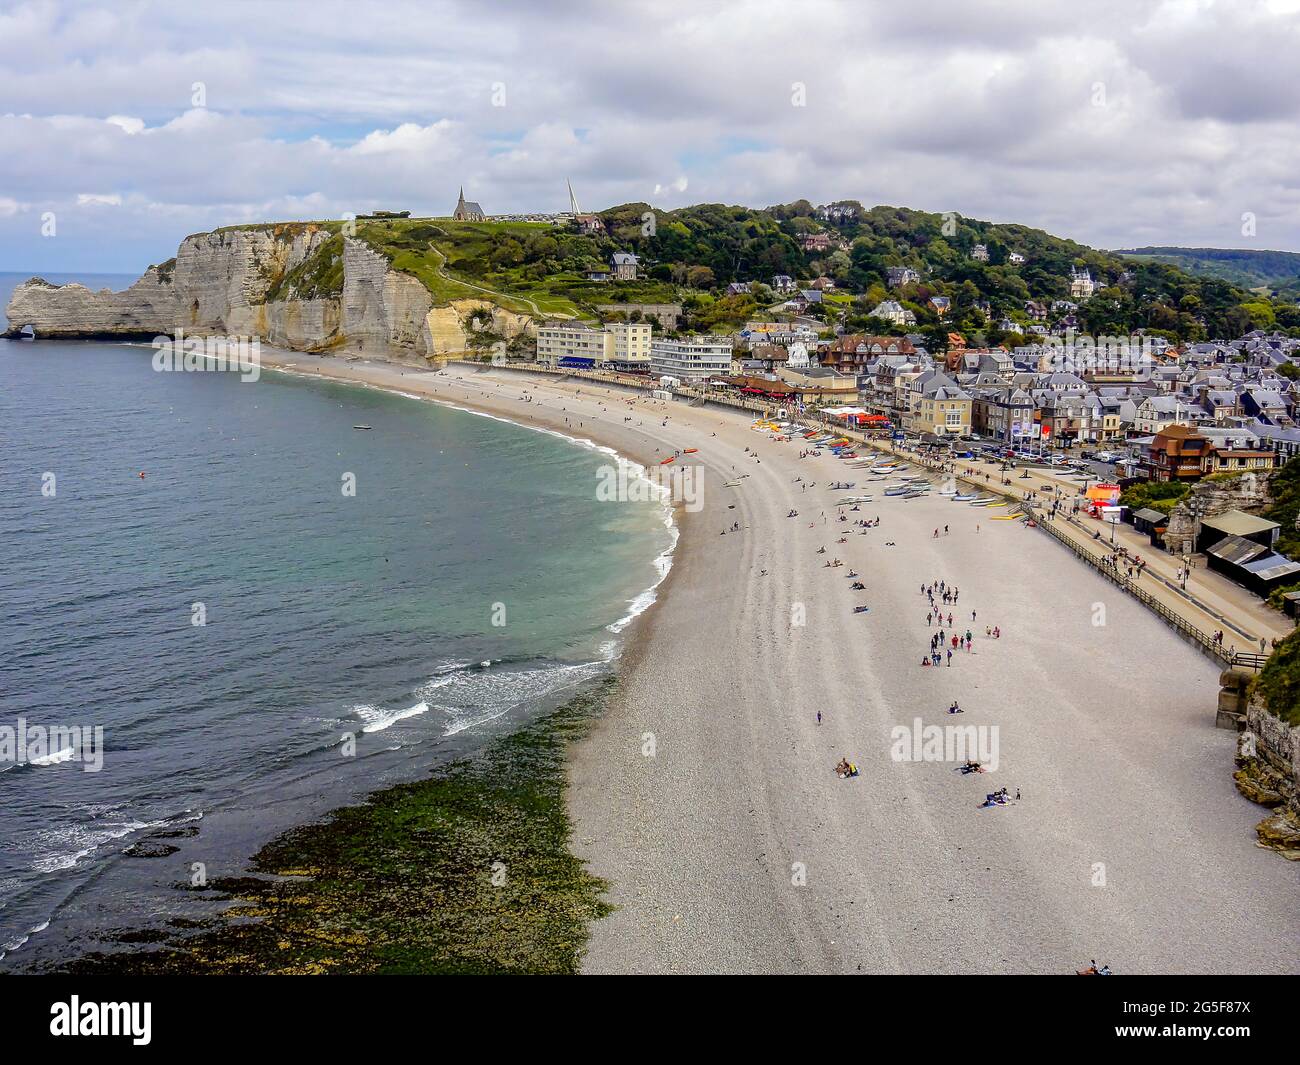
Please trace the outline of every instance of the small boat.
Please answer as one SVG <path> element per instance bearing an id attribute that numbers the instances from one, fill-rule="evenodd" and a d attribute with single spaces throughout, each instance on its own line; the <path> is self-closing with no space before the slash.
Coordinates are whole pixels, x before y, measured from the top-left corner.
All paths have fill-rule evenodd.
<path id="1" fill-rule="evenodd" d="M 724 482 L 724 487 L 738 487 L 742 484 L 741 480 L 731 480 Z"/>
<path id="2" fill-rule="evenodd" d="M 903 496 L 908 494 L 912 491 L 908 487 L 900 486 L 901 487 L 887 488 L 884 493 L 887 496 Z"/>
<path id="3" fill-rule="evenodd" d="M 958 492 L 952 496 L 953 501 L 969 502 L 980 498 L 977 494 L 966 494 Z"/>
<path id="4" fill-rule="evenodd" d="M 698 453 L 698 448 L 688 448 L 683 450 L 683 454 L 693 454 Z"/>
<path id="5" fill-rule="evenodd" d="M 356 424 L 351 427 L 355 430 L 371 430 L 372 426 L 365 424 Z"/>

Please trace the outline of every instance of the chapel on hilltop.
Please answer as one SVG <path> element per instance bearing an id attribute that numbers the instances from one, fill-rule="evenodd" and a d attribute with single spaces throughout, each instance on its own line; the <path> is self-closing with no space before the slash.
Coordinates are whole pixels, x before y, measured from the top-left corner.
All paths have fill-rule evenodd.
<path id="1" fill-rule="evenodd" d="M 457 221 L 482 222 L 487 220 L 486 216 L 481 207 L 477 202 L 465 200 L 462 186 L 459 193 L 458 202 L 452 217 Z"/>

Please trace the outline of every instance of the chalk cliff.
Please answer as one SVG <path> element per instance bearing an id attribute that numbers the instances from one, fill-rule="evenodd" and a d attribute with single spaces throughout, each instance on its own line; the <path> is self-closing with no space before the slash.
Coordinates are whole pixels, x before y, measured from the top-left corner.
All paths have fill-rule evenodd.
<path id="1" fill-rule="evenodd" d="M 10 337 L 30 326 L 38 338 L 147 339 L 181 329 L 193 334 L 261 337 L 264 343 L 296 350 L 354 352 L 425 365 L 431 359 L 466 351 L 474 328 L 486 329 L 506 339 L 536 330 L 532 320 L 483 300 L 456 300 L 439 307 L 421 280 L 393 269 L 388 259 L 365 242 L 329 227 L 297 223 L 224 229 L 185 238 L 175 259 L 150 269 L 125 291 L 92 291 L 78 284 L 56 286 L 36 277 L 15 288 L 6 310 Z"/>

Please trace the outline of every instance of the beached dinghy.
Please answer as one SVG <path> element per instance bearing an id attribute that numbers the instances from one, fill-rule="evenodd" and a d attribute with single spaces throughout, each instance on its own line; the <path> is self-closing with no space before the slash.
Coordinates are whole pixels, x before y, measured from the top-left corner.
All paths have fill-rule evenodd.
<path id="1" fill-rule="evenodd" d="M 978 495 L 969 493 L 961 493 L 959 492 L 952 496 L 954 501 L 969 502 L 980 498 Z"/>

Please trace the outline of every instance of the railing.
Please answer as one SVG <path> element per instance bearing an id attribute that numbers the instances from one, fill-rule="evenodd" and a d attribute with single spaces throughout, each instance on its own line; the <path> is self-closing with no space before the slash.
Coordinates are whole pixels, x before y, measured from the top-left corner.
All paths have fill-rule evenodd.
<path id="1" fill-rule="evenodd" d="M 1256 670 L 1261 669 L 1267 660 L 1267 655 L 1237 651 L 1224 647 L 1210 634 L 1203 631 L 1155 597 L 1125 578 L 1114 567 L 1108 566 L 1083 546 L 1056 527 L 1054 523 L 1035 516 L 1036 523 L 1118 587 L 1127 592 L 1163 619 L 1172 627 L 1211 658 L 1229 666 L 1243 666 Z"/>

